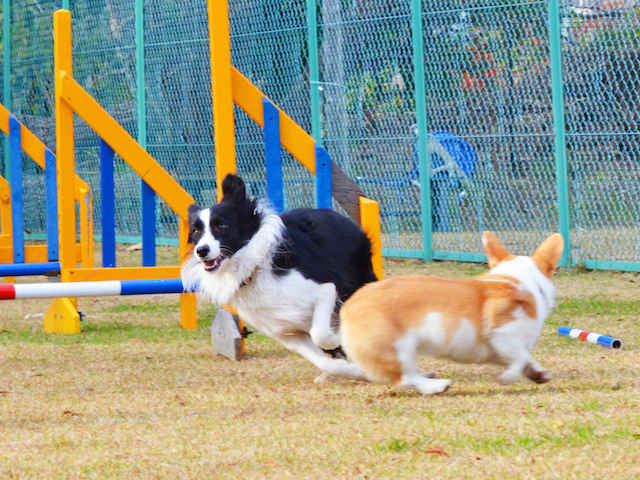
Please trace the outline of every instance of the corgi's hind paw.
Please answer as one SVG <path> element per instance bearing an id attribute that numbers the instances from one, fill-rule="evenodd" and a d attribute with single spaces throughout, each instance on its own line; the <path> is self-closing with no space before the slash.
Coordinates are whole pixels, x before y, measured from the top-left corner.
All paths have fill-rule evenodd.
<path id="1" fill-rule="evenodd" d="M 524 373 L 526 377 L 538 384 L 546 383 L 551 380 L 551 376 L 548 371 L 542 369 L 540 370 L 535 368 L 528 364 L 525 368 Z"/>

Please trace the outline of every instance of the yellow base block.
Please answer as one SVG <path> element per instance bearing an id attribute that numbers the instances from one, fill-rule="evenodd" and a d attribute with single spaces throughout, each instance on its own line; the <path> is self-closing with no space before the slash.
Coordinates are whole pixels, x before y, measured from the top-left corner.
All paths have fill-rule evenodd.
<path id="1" fill-rule="evenodd" d="M 76 299 L 63 298 L 53 300 L 48 310 L 45 315 L 44 324 L 44 329 L 46 333 L 76 334 L 81 332 L 80 321 L 80 316 L 77 310 L 77 303 Z"/>
<path id="2" fill-rule="evenodd" d="M 193 330 L 197 328 L 197 309 L 196 294 L 181 294 L 181 311 L 180 324 L 183 329 Z"/>

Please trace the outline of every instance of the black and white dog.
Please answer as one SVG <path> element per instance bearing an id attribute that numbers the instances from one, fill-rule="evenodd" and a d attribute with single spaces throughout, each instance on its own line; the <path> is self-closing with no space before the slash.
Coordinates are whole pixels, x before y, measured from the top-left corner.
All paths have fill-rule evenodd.
<path id="1" fill-rule="evenodd" d="M 323 351 L 337 348 L 340 344 L 339 333 L 332 326 L 337 326 L 337 307 L 363 285 L 376 280 L 372 267 L 370 241 L 360 228 L 348 218 L 327 209 L 296 209 L 277 215 L 265 205 L 247 196 L 244 182 L 239 176 L 227 175 L 222 184 L 223 197 L 221 202 L 209 208 L 203 208 L 193 205 L 189 208 L 190 242 L 194 244 L 194 254 L 182 266 L 182 278 L 185 286 L 199 284 L 198 292 L 215 304 L 233 306 L 244 321 L 263 333 L 276 339 L 289 349 L 302 355 L 327 374 L 351 378 L 364 378 L 362 369 L 343 359 L 332 358 Z"/>

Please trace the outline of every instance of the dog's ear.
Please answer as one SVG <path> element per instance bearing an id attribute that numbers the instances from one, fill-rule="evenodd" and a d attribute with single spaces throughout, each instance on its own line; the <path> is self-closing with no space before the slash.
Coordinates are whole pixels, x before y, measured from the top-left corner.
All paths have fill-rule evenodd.
<path id="1" fill-rule="evenodd" d="M 226 200 L 235 203 L 240 203 L 246 200 L 246 189 L 245 184 L 241 177 L 233 174 L 228 174 L 224 179 L 222 183 L 223 201 Z"/>
<path id="2" fill-rule="evenodd" d="M 188 221 L 191 226 L 195 220 L 198 216 L 199 213 L 201 209 L 197 204 L 193 204 L 188 207 Z"/>
<path id="3" fill-rule="evenodd" d="M 548 237 L 538 248 L 532 256 L 532 258 L 542 273 L 549 278 L 553 275 L 564 248 L 564 239 L 558 232 Z"/>
<path id="4" fill-rule="evenodd" d="M 193 228 L 195 221 L 198 219 L 201 208 L 196 204 L 193 204 L 188 207 L 188 222 L 189 226 L 188 243 L 195 243 Z"/>
<path id="5" fill-rule="evenodd" d="M 488 258 L 489 267 L 493 268 L 501 262 L 508 260 L 514 257 L 502 244 L 496 236 L 496 235 L 486 230 L 482 235 L 482 244 Z"/>

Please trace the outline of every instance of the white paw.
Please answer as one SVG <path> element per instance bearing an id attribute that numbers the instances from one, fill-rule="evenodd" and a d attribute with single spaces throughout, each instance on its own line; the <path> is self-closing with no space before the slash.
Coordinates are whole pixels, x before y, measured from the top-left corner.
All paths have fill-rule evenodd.
<path id="1" fill-rule="evenodd" d="M 314 344 L 325 350 L 331 350 L 337 348 L 340 344 L 340 338 L 339 334 L 322 330 L 312 328 L 309 332 L 310 337 Z"/>
<path id="2" fill-rule="evenodd" d="M 428 386 L 427 391 L 423 391 L 422 393 L 429 394 L 435 394 L 442 393 L 448 390 L 451 384 L 451 380 L 445 379 L 431 379 Z"/>
<path id="3" fill-rule="evenodd" d="M 319 376 L 318 376 L 314 379 L 314 383 L 319 384 L 321 384 L 333 382 L 337 382 L 340 378 L 323 371 Z"/>
<path id="4" fill-rule="evenodd" d="M 413 376 L 403 379 L 402 383 L 398 387 L 399 390 L 414 389 L 425 395 L 431 395 L 445 392 L 451 385 L 451 380 L 445 379 L 428 379 L 421 375 Z"/>
<path id="5" fill-rule="evenodd" d="M 521 375 L 521 371 L 514 371 L 507 369 L 501 374 L 497 378 L 498 382 L 503 385 L 508 385 L 512 384 L 516 382 L 520 379 Z"/>

